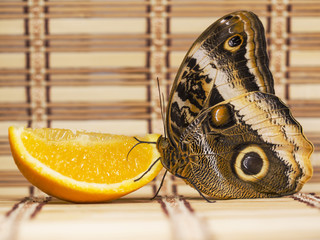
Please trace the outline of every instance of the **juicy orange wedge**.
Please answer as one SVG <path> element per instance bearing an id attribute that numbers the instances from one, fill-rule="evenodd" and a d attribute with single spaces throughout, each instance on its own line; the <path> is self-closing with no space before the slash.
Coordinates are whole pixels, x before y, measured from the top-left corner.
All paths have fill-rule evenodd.
<path id="1" fill-rule="evenodd" d="M 110 201 L 121 197 L 145 185 L 155 178 L 162 168 L 159 158 L 160 156 L 155 144 L 159 136 L 158 134 L 152 134 L 137 138 L 120 135 L 104 134 L 100 133 L 78 132 L 75 133 L 70 130 L 64 129 L 52 129 L 48 128 L 40 129 L 21 128 L 9 127 L 9 140 L 13 157 L 19 169 L 26 178 L 34 185 L 50 195 L 66 200 L 74 202 L 97 202 Z M 135 146 L 138 142 L 137 139 L 141 141 L 154 143 L 142 143 Z"/>

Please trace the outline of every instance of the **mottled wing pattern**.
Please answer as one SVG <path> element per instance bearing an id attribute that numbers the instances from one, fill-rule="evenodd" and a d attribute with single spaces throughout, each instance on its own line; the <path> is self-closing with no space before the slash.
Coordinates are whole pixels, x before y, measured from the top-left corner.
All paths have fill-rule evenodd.
<path id="1" fill-rule="evenodd" d="M 262 24 L 256 15 L 250 12 L 242 11 L 229 14 L 221 18 L 204 31 L 191 47 L 183 61 L 178 71 L 171 90 L 167 112 L 167 129 L 170 142 L 173 146 L 177 146 L 181 134 L 203 109 L 230 98 L 252 91 L 257 91 L 273 93 L 273 79 L 268 67 L 268 59 L 266 51 L 266 45 L 264 29 Z"/>
<path id="2" fill-rule="evenodd" d="M 186 149 L 189 161 L 182 173 L 186 177 L 186 181 L 208 195 L 218 198 L 241 198 L 268 197 L 286 195 L 299 191 L 305 182 L 312 177 L 312 166 L 309 158 L 314 148 L 303 134 L 301 126 L 292 116 L 287 106 L 275 95 L 261 92 L 251 92 L 221 103 L 203 111 L 187 128 L 181 137 L 179 149 Z M 214 119 L 218 109 L 228 109 L 228 118 L 218 122 Z M 252 162 L 256 159 L 255 165 L 245 167 L 245 155 Z"/>

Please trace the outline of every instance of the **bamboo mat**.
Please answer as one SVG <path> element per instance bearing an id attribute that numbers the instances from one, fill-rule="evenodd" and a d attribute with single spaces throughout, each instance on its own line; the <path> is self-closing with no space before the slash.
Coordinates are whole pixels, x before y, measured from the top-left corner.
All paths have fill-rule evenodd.
<path id="1" fill-rule="evenodd" d="M 214 203 L 208 203 L 201 199 L 193 189 L 171 179 L 167 181 L 161 197 L 153 201 L 149 200 L 152 195 L 155 182 L 123 198 L 110 203 L 100 204 L 73 204 L 43 195 L 31 186 L 19 187 L 1 187 L 0 198 L 0 239 L 48 239 L 177 239 L 181 240 L 234 239 L 252 240 L 261 239 L 320 239 L 320 184 L 313 182 L 307 184 L 302 192 L 292 196 L 272 199 L 230 200 L 221 200 Z"/>
<path id="2" fill-rule="evenodd" d="M 53 239 L 239 239 L 320 239 L 320 65 L 320 0 L 308 0 L 162 0 L 76 1 L 72 0 L 0 0 L 0 240 Z M 13 162 L 7 138 L 8 126 L 51 127 L 78 129 L 131 135 L 163 132 L 156 83 L 155 79 L 160 78 L 160 84 L 166 99 L 178 67 L 190 45 L 203 30 L 219 17 L 240 9 L 253 11 L 259 16 L 265 26 L 271 70 L 274 75 L 276 92 L 291 108 L 294 115 L 304 127 L 305 133 L 315 146 L 312 162 L 314 166 L 314 176 L 301 193 L 282 198 L 272 199 L 232 200 L 209 203 L 200 198 L 197 192 L 172 176 L 168 176 L 157 200 L 149 201 L 159 185 L 160 175 L 153 182 L 134 193 L 111 203 L 82 205 L 64 202 L 46 195 L 30 185 L 20 174 Z"/>

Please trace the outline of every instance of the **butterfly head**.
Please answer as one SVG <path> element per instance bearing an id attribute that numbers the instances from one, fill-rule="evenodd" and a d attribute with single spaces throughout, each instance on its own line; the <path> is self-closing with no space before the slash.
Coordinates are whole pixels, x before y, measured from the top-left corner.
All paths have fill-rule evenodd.
<path id="1" fill-rule="evenodd" d="M 168 139 L 162 136 L 160 136 L 157 141 L 157 146 L 158 150 L 162 152 L 169 147 L 169 143 L 170 144 Z"/>
<path id="2" fill-rule="evenodd" d="M 171 144 L 168 138 L 166 138 L 162 136 L 160 136 L 157 142 L 157 148 L 159 152 L 161 157 L 160 159 L 163 166 L 166 169 L 173 174 L 175 174 L 178 168 L 182 169 L 183 167 L 181 163 L 181 158 L 178 156 L 176 156 L 177 154 L 179 155 L 179 153 Z"/>

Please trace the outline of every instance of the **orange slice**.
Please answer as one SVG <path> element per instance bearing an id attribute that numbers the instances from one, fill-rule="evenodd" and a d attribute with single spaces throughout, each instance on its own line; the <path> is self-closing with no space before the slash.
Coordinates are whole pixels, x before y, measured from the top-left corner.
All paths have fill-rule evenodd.
<path id="1" fill-rule="evenodd" d="M 158 134 L 152 134 L 137 138 L 119 135 L 83 132 L 78 132 L 74 133 L 70 130 L 62 129 L 49 129 L 51 128 L 37 129 L 21 128 L 9 127 L 9 140 L 13 157 L 19 169 L 26 178 L 34 185 L 50 195 L 66 200 L 74 202 L 94 202 L 111 201 L 134 191 L 150 182 L 159 173 L 162 168 L 160 161 L 158 160 L 160 156 L 155 144 L 141 143 L 134 147 L 134 145 L 138 143 L 137 139 L 147 142 L 156 142 L 159 136 Z M 132 150 L 127 159 L 127 153 Z"/>

